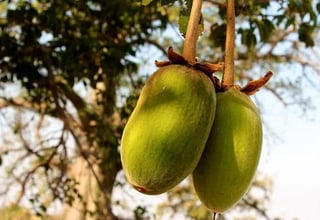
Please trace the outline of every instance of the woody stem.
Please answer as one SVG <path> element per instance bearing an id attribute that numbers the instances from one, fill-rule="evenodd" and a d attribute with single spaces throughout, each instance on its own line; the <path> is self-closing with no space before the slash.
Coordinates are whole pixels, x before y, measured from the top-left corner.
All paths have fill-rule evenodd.
<path id="1" fill-rule="evenodd" d="M 199 25 L 201 22 L 201 12 L 202 0 L 193 0 L 190 16 L 188 23 L 185 40 L 184 42 L 182 55 L 189 63 L 194 64 L 196 61 L 196 47 L 199 34 Z"/>
<path id="2" fill-rule="evenodd" d="M 234 57 L 235 37 L 235 7 L 234 0 L 227 0 L 227 26 L 226 33 L 225 54 L 225 66 L 223 75 L 222 80 L 222 87 L 226 88 L 232 86 L 234 83 Z"/>

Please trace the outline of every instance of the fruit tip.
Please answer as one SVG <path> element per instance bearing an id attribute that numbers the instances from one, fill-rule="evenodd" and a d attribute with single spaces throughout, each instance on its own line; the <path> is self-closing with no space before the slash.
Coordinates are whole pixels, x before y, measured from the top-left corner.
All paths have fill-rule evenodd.
<path id="1" fill-rule="evenodd" d="M 148 191 L 144 188 L 139 186 L 133 186 L 136 190 L 142 193 L 146 194 L 147 192 Z"/>

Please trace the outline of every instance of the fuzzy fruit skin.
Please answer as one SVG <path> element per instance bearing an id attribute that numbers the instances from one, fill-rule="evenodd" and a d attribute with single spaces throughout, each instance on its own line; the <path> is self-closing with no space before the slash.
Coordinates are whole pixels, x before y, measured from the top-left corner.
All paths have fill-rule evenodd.
<path id="1" fill-rule="evenodd" d="M 213 212 L 221 213 L 227 210 L 236 204 L 246 192 L 250 185 L 256 171 L 259 162 L 262 144 L 262 123 L 257 109 L 255 105 L 249 97 L 234 88 L 231 88 L 225 92 L 217 94 L 217 105 L 214 123 L 203 154 L 199 163 L 193 173 L 193 181 L 196 192 L 204 205 Z"/>
<path id="2" fill-rule="evenodd" d="M 136 106 L 131 115 L 124 129 L 121 144 L 121 160 L 125 174 L 129 183 L 136 189 L 141 192 L 147 194 L 160 194 L 167 191 L 175 186 L 193 171 L 201 157 L 203 151 L 213 123 L 215 113 L 216 95 L 213 85 L 209 78 L 200 71 L 180 65 L 170 65 L 159 69 L 151 76 L 142 90 Z"/>

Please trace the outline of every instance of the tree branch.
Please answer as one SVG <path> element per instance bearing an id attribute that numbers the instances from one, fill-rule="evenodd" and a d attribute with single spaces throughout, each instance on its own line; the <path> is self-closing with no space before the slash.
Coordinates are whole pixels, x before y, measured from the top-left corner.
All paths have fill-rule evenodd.
<path id="1" fill-rule="evenodd" d="M 271 218 L 267 215 L 266 211 L 260 208 L 260 206 L 259 208 L 257 204 L 249 202 L 247 199 L 243 198 L 242 200 L 244 203 L 246 205 L 254 209 L 264 217 L 266 218 L 264 219 L 271 220 Z"/>
<path id="2" fill-rule="evenodd" d="M 166 49 L 157 42 L 155 40 L 149 39 L 144 39 L 145 42 L 154 46 L 158 49 L 165 55 L 167 54 L 167 53 Z"/>

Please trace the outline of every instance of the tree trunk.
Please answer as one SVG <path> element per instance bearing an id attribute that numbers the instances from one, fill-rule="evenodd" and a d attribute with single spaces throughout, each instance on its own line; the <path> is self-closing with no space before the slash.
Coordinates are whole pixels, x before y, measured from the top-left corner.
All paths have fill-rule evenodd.
<path id="1" fill-rule="evenodd" d="M 83 105 L 78 105 L 79 101 L 73 98 L 75 101 L 74 105 L 77 109 L 81 125 L 80 127 L 72 126 L 68 126 L 71 128 L 78 147 L 80 157 L 75 162 L 69 171 L 69 175 L 75 178 L 79 184 L 77 187 L 79 194 L 83 196 L 83 200 L 77 199 L 71 206 L 65 205 L 64 210 L 63 219 L 92 220 L 117 220 L 112 211 L 112 193 L 115 180 L 118 172 L 121 168 L 120 157 L 118 151 L 118 146 L 120 135 L 117 130 L 121 124 L 120 116 L 115 111 L 115 84 L 112 78 L 108 78 L 107 74 L 103 74 L 103 80 L 91 94 L 92 106 L 90 106 L 91 112 Z"/>
<path id="2" fill-rule="evenodd" d="M 104 172 L 103 176 L 98 165 L 93 166 L 94 172 L 99 175 L 99 179 L 102 179 L 99 184 L 90 167 L 89 166 L 87 161 L 80 157 L 79 157 L 72 166 L 69 170 L 69 176 L 74 177 L 79 184 L 77 187 L 78 192 L 83 196 L 82 201 L 78 198 L 73 202 L 72 206 L 65 204 L 63 208 L 63 212 L 61 216 L 54 219 L 61 220 L 67 219 L 84 220 L 117 220 L 118 218 L 113 215 L 111 207 L 112 190 L 117 172 L 114 168 Z M 103 189 L 101 190 L 99 185 L 102 183 Z M 90 214 L 91 211 L 93 215 Z"/>

